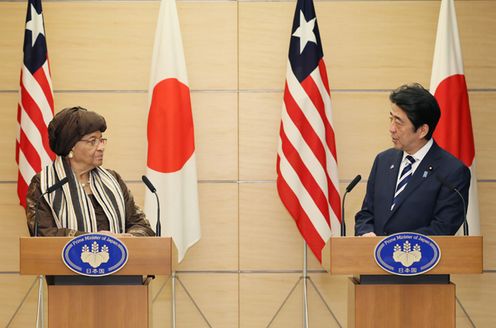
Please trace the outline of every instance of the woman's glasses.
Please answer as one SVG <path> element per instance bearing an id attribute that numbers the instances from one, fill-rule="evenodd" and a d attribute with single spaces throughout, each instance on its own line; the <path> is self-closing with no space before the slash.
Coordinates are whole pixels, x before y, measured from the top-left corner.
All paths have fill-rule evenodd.
<path id="1" fill-rule="evenodd" d="M 92 138 L 92 139 L 85 140 L 87 139 L 82 139 L 79 141 L 83 141 L 87 143 L 93 147 L 94 147 L 101 144 L 106 145 L 107 141 L 107 138 Z"/>

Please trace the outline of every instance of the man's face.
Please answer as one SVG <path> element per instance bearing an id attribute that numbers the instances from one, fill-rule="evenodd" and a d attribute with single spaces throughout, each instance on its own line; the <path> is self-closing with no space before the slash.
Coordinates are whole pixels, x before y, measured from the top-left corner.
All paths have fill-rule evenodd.
<path id="1" fill-rule="evenodd" d="M 422 146 L 426 144 L 427 140 L 424 138 L 428 131 L 428 125 L 424 124 L 415 131 L 415 128 L 413 124 L 408 118 L 405 112 L 395 104 L 391 103 L 390 122 L 389 132 L 390 132 L 394 148 L 405 151 L 410 154 L 416 153 Z"/>

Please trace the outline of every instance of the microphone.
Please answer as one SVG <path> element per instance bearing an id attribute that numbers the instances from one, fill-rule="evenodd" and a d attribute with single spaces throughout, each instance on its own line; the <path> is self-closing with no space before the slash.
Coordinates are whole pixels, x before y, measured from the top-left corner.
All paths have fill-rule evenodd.
<path id="1" fill-rule="evenodd" d="M 469 232 L 468 223 L 466 219 L 466 213 L 467 211 L 466 204 L 465 200 L 460 192 L 457 188 L 446 181 L 445 178 L 441 177 L 440 175 L 436 175 L 437 180 L 443 185 L 452 191 L 456 192 L 457 194 L 460 198 L 462 202 L 463 208 L 463 226 L 464 236 L 468 236 Z"/>
<path id="2" fill-rule="evenodd" d="M 44 195 L 49 194 L 58 189 L 68 182 L 68 177 L 64 177 L 64 178 L 60 180 L 48 188 L 45 192 L 40 195 L 36 203 L 35 210 L 35 215 L 34 232 L 34 236 L 37 237 L 38 235 L 38 224 L 39 222 L 38 217 L 38 213 L 39 205 Z"/>
<path id="3" fill-rule="evenodd" d="M 148 178 L 144 175 L 142 176 L 142 180 L 148 188 L 152 193 L 156 193 L 156 189 Z"/>
<path id="4" fill-rule="evenodd" d="M 346 192 L 351 192 L 361 179 L 361 175 L 357 175 L 350 183 L 346 188 Z"/>
<path id="5" fill-rule="evenodd" d="M 346 190 L 343 196 L 341 208 L 342 209 L 341 226 L 341 236 L 346 236 L 346 232 L 345 215 L 345 207 L 344 207 L 346 195 L 350 192 L 351 192 L 361 179 L 361 175 L 357 175 L 349 184 L 346 188 Z"/>
<path id="6" fill-rule="evenodd" d="M 155 196 L 157 204 L 157 213 L 156 232 L 156 236 L 160 237 L 161 235 L 161 231 L 160 212 L 160 204 L 158 196 L 156 192 L 156 189 L 150 180 L 144 175 L 143 174 L 142 179 L 142 180 L 147 187 Z"/>

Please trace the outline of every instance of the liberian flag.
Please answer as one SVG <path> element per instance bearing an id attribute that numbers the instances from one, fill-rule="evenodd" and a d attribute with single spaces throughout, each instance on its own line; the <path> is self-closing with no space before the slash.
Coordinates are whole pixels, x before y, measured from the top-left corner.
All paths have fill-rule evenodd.
<path id="1" fill-rule="evenodd" d="M 280 132 L 279 146 L 277 156 L 277 188 L 281 200 L 295 221 L 299 231 L 318 260 L 322 261 L 322 249 L 334 231 L 340 231 L 341 216 L 337 162 L 334 131 L 332 125 L 332 115 L 329 86 L 314 6 L 312 0 L 298 0 L 293 23 L 286 77 Z"/>
<path id="2" fill-rule="evenodd" d="M 434 137 L 438 144 L 463 162 L 470 169 L 472 174 L 469 195 L 469 204 L 467 214 L 470 235 L 480 235 L 480 227 L 477 190 L 477 185 L 474 142 L 468 94 L 464 73 L 462 56 L 455 9 L 454 0 L 442 0 L 440 9 L 430 88 L 430 92 L 436 97 L 441 109 L 441 118 L 435 131 Z"/>
<path id="3" fill-rule="evenodd" d="M 28 186 L 33 176 L 40 172 L 42 168 L 49 164 L 55 159 L 55 155 L 49 147 L 47 127 L 54 115 L 54 105 L 50 71 L 41 0 L 28 0 L 23 51 L 23 65 L 21 69 L 19 99 L 17 111 L 18 132 L 16 140 L 16 161 L 18 165 L 18 193 L 20 204 L 26 208 L 26 197 Z"/>
<path id="4" fill-rule="evenodd" d="M 146 175 L 156 187 L 158 196 L 162 204 L 161 219 L 164 234 L 172 237 L 178 251 L 178 260 L 181 262 L 187 250 L 200 239 L 200 230 L 194 134 L 194 128 L 189 89 L 181 36 L 175 0 L 162 0 L 160 6 L 153 53 L 150 84 L 149 89 L 149 107 L 147 131 L 148 144 L 147 167 Z M 145 197 L 145 213 L 152 222 L 156 217 L 156 204 L 154 196 L 147 189 Z"/>

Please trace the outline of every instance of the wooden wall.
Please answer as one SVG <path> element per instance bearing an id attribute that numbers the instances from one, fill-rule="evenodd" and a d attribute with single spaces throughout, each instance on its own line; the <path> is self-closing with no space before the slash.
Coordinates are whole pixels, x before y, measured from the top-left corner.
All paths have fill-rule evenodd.
<path id="1" fill-rule="evenodd" d="M 180 279 L 213 327 L 265 327 L 298 279 L 303 257 L 302 240 L 293 222 L 278 199 L 275 186 L 275 156 L 290 33 L 295 1 L 235 1 L 213 0 L 179 1 L 178 8 L 191 90 L 196 132 L 202 231 L 202 240 L 191 249 L 182 263 L 176 266 Z M 376 153 L 390 146 L 388 134 L 389 91 L 403 83 L 417 81 L 428 88 L 440 1 L 342 1 L 315 1 L 331 88 L 337 144 L 341 191 L 358 172 L 366 179 Z M 46 30 L 57 111 L 68 106 L 80 105 L 99 112 L 107 118 L 109 127 L 105 166 L 117 170 L 126 180 L 141 205 L 144 189 L 139 180 L 144 171 L 146 152 L 147 87 L 159 1 L 98 1 L 46 0 L 43 4 Z M 456 0 L 458 19 L 475 134 L 482 233 L 484 237 L 484 276 L 471 278 L 457 277 L 459 297 L 469 317 L 459 308 L 457 319 L 462 326 L 472 320 L 479 326 L 496 326 L 496 315 L 488 306 L 496 296 L 486 285 L 496 287 L 496 220 L 496 154 L 496 0 Z M 15 311 L 20 310 L 9 325 L 16 327 L 32 326 L 36 299 L 33 289 L 22 304 L 34 278 L 18 276 L 18 237 L 27 235 L 23 210 L 18 204 L 16 189 L 17 170 L 15 160 L 16 113 L 26 4 L 22 1 L 0 1 L 0 153 L 0 213 L 2 224 L 0 231 L 0 326 L 9 323 Z M 346 326 L 346 277 L 330 277 L 322 272 L 318 262 L 310 255 L 313 281 L 342 326 Z M 155 282 L 154 321 L 157 327 L 168 327 L 171 285 L 162 277 Z M 274 321 L 272 327 L 301 327 L 301 289 L 300 284 Z M 179 284 L 177 301 L 179 327 L 202 327 L 206 325 Z M 338 326 L 315 290 L 310 290 L 312 328 Z M 363 181 L 347 199 L 348 229 L 353 230 L 353 215 L 360 207 L 366 185 Z"/>

